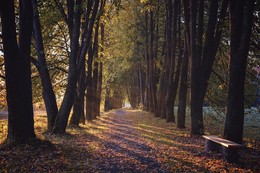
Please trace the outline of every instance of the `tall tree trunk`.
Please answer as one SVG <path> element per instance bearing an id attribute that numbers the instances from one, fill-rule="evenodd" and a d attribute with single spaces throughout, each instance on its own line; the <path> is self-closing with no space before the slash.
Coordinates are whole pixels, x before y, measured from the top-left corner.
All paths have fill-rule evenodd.
<path id="1" fill-rule="evenodd" d="M 5 0 L 0 2 L 0 6 L 2 27 L 2 31 L 4 51 L 5 70 L 6 80 L 7 99 L 8 109 L 8 134 L 7 139 L 11 142 L 22 143 L 27 142 L 31 138 L 35 138 L 33 114 L 32 99 L 31 69 L 30 64 L 30 58 L 31 40 L 33 24 L 33 16 L 32 2 L 25 0 L 19 0 L 19 8 L 20 12 L 19 17 L 19 47 L 16 39 L 16 29 L 14 7 L 14 0 Z"/>
<path id="2" fill-rule="evenodd" d="M 93 48 L 89 48 L 88 55 L 88 61 L 87 65 L 88 65 L 87 71 L 86 86 L 86 93 L 87 91 L 86 96 L 86 120 L 88 121 L 92 121 L 93 119 L 92 112 L 93 114 L 93 86 L 92 73 L 93 69 L 92 71 L 93 58 L 94 54 L 93 50 L 90 50 Z"/>
<path id="3" fill-rule="evenodd" d="M 58 108 L 57 106 L 56 99 L 51 82 L 51 80 L 48 69 L 46 61 L 44 49 L 40 23 L 39 18 L 39 14 L 37 4 L 37 0 L 32 0 L 33 6 L 33 30 L 37 53 L 38 61 L 36 66 L 39 72 L 41 80 L 42 86 L 42 93 L 47 113 L 48 124 L 47 128 L 50 133 L 52 129 L 53 129 L 55 120 L 58 112 Z"/>
<path id="4" fill-rule="evenodd" d="M 150 65 L 149 54 L 149 37 L 148 24 L 149 22 L 148 11 L 145 11 L 145 56 L 146 70 L 145 75 L 146 73 L 146 83 L 145 87 L 146 85 L 145 92 L 145 99 L 144 106 L 146 111 L 149 111 L 150 109 L 150 72 L 149 74 L 150 70 L 150 66 L 149 63 Z"/>
<path id="5" fill-rule="evenodd" d="M 97 109 L 98 113 L 97 111 L 98 116 L 100 116 L 100 109 L 101 101 L 102 89 L 102 85 L 103 81 L 102 83 L 103 73 L 103 65 L 102 61 L 104 58 L 104 53 L 105 37 L 105 24 L 103 23 L 101 23 L 100 28 L 101 45 L 100 52 L 101 53 L 100 56 L 101 62 L 99 62 L 99 68 L 98 81 L 98 85 L 97 102 Z"/>
<path id="6" fill-rule="evenodd" d="M 150 39 L 149 60 L 149 74 L 150 80 L 149 78 L 150 92 L 150 104 L 149 111 L 153 113 L 155 113 L 156 107 L 156 94 L 157 90 L 156 85 L 156 69 L 155 64 L 154 43 L 154 25 L 155 21 L 154 18 L 155 16 L 153 11 L 151 9 L 150 11 Z"/>
<path id="7" fill-rule="evenodd" d="M 83 67 L 81 70 L 77 86 L 74 101 L 73 109 L 73 113 L 70 120 L 70 126 L 79 126 L 79 124 L 81 121 L 84 125 L 85 121 L 84 111 L 84 103 L 85 85 L 85 63 Z"/>
<path id="8" fill-rule="evenodd" d="M 165 87 L 166 81 L 165 83 L 166 67 L 166 63 L 167 59 L 166 54 L 166 37 L 166 25 L 165 27 L 164 40 L 165 40 L 163 44 L 161 56 L 162 58 L 162 66 L 163 66 L 160 77 L 159 82 L 160 86 L 159 87 L 159 92 L 158 92 L 156 112 L 155 116 L 157 117 L 166 118 L 161 115 L 165 115 L 166 114 L 162 112 L 166 109 L 164 109 L 165 91 L 164 89 Z"/>
<path id="9" fill-rule="evenodd" d="M 232 0 L 229 5 L 230 15 L 230 32 L 231 36 L 230 49 L 230 72 L 228 93 L 228 97 L 227 112 L 225 124 L 224 134 L 224 138 L 238 143 L 242 144 L 243 140 L 243 134 L 244 112 L 244 88 L 247 60 L 248 53 L 250 41 L 250 37 L 252 30 L 253 16 L 253 12 L 255 0 L 242 0 L 240 1 L 236 0 Z"/>
<path id="10" fill-rule="evenodd" d="M 95 103 L 95 94 L 93 73 L 93 60 L 95 55 L 96 55 L 98 48 L 98 35 L 99 25 L 97 24 L 95 28 L 95 33 L 94 38 L 93 45 L 91 44 L 90 48 L 89 46 L 88 59 L 88 63 L 87 80 L 87 87 L 86 104 L 86 117 L 88 121 L 91 121 L 97 117 L 94 115 Z"/>
<path id="11" fill-rule="evenodd" d="M 145 78 L 144 73 L 142 68 L 142 64 L 139 64 L 138 73 L 139 71 L 139 83 L 140 97 L 140 102 L 143 107 L 145 100 L 144 102 L 145 98 Z"/>
<path id="12" fill-rule="evenodd" d="M 185 128 L 185 124 L 186 110 L 187 95 L 188 83 L 187 76 L 188 78 L 188 69 L 189 59 L 187 46 L 185 43 L 184 54 L 181 70 L 181 79 L 180 84 L 179 99 L 177 115 L 177 127 L 180 128 Z"/>
<path id="13" fill-rule="evenodd" d="M 161 99 L 162 97 L 161 110 L 161 118 L 167 118 L 167 114 L 166 107 L 169 107 L 168 103 L 166 103 L 166 100 L 168 100 L 167 95 L 169 95 L 168 92 L 170 91 L 169 88 L 171 80 L 170 78 L 171 68 L 173 64 L 172 63 L 172 51 L 173 43 L 172 34 L 173 18 L 172 20 L 173 14 L 173 7 L 172 0 L 167 0 L 165 4 L 166 6 L 166 33 L 165 31 L 166 46 L 165 50 L 166 52 L 165 63 L 164 67 L 165 67 L 164 77 L 162 78 L 164 83 L 163 85 L 162 94 Z"/>
<path id="14" fill-rule="evenodd" d="M 170 52 L 169 57 L 169 62 L 170 62 L 168 66 L 169 70 L 168 80 L 169 80 L 168 84 L 166 85 L 167 89 L 166 88 L 167 94 L 165 100 L 166 112 L 167 122 L 175 122 L 174 111 L 174 104 L 175 100 L 174 95 L 176 96 L 177 90 L 177 84 L 175 87 L 175 80 L 174 76 L 175 66 L 176 53 L 177 41 L 177 26 L 178 8 L 178 1 L 174 1 L 173 7 L 174 11 L 172 14 L 172 10 L 169 11 L 169 15 L 173 15 L 172 29 L 171 30 L 172 34 L 171 35 L 171 44 L 167 45 L 171 47 L 168 47 L 168 48 Z"/>
<path id="15" fill-rule="evenodd" d="M 98 90 L 98 62 L 94 62 L 93 77 L 93 105 L 94 103 L 93 108 L 93 116 L 96 118 L 98 115 L 98 96 L 97 98 Z M 96 52 L 96 56 L 98 56 L 97 54 L 97 50 Z"/>

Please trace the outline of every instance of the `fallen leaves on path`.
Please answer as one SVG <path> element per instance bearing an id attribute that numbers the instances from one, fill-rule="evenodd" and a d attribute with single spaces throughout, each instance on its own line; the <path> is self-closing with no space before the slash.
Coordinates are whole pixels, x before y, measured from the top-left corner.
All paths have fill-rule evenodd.
<path id="1" fill-rule="evenodd" d="M 43 132 L 47 121 L 45 116 L 37 116 L 35 124 L 36 128 L 37 136 L 41 139 L 50 141 L 37 142 L 32 144 L 19 146 L 1 146 L 0 151 L 0 172 L 87 172 L 159 172 L 163 173 L 170 172 L 260 172 L 259 165 L 260 155 L 259 148 L 247 148 L 240 152 L 242 162 L 240 165 L 225 163 L 222 159 L 222 155 L 218 153 L 206 153 L 204 149 L 204 140 L 202 137 L 189 135 L 189 129 L 180 130 L 172 123 L 167 123 L 162 119 L 153 117 L 153 115 L 139 110 L 130 110 L 122 109 L 113 111 L 104 114 L 96 120 L 79 128 L 69 128 L 67 135 L 49 135 Z"/>

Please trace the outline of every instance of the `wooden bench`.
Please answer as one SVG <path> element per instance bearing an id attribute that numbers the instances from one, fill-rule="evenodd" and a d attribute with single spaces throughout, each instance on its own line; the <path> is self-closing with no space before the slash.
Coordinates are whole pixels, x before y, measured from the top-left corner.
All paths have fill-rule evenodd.
<path id="1" fill-rule="evenodd" d="M 206 152 L 210 152 L 215 151 L 222 152 L 224 160 L 231 163 L 237 163 L 239 160 L 238 149 L 244 146 L 242 145 L 237 143 L 221 138 L 217 136 L 207 135 L 203 135 L 203 139 L 204 137 L 206 139 L 205 143 L 206 147 Z"/>

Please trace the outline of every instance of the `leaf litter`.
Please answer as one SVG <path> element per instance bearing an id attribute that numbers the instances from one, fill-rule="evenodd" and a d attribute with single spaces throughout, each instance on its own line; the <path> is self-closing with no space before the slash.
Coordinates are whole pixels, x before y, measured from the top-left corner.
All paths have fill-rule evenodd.
<path id="1" fill-rule="evenodd" d="M 2 144 L 0 147 L 0 172 L 68 172 L 78 173 L 101 172 L 152 172 L 157 173 L 180 172 L 260 172 L 260 156 L 259 141 L 254 141 L 254 147 L 248 147 L 239 152 L 241 159 L 241 164 L 232 164 L 224 162 L 220 153 L 205 153 L 204 139 L 202 137 L 189 135 L 189 128 L 185 129 L 177 129 L 175 124 L 171 123 L 166 123 L 164 119 L 156 118 L 151 114 L 140 110 L 121 109 L 104 113 L 96 120 L 86 125 L 82 125 L 78 128 L 68 128 L 67 134 L 59 135 L 51 135 L 45 132 L 46 124 L 46 116 L 44 115 L 35 117 L 35 127 L 37 136 L 40 140 L 34 141 L 28 144 L 13 146 Z M 0 141 L 4 141 L 6 134 L 6 129 L 1 129 Z M 0 120 L 4 128 L 7 120 Z"/>

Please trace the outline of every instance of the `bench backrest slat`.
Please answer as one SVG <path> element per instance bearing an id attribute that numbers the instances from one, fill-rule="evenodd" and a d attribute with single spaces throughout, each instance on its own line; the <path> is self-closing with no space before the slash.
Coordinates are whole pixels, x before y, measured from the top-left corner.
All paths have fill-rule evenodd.
<path id="1" fill-rule="evenodd" d="M 208 140 L 210 140 L 219 144 L 226 147 L 242 147 L 243 145 L 237 143 L 221 138 L 217 136 L 212 135 L 206 136 L 208 135 L 203 135 L 203 139 L 204 138 Z"/>

